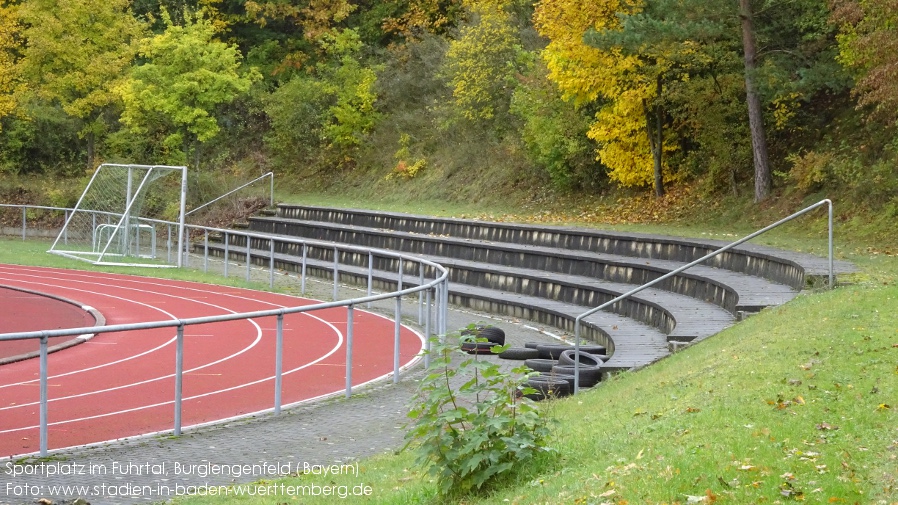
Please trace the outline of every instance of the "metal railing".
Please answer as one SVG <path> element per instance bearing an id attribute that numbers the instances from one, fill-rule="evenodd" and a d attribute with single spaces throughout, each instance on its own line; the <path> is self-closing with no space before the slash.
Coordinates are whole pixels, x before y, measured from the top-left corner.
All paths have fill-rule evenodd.
<path id="1" fill-rule="evenodd" d="M 334 301 L 302 306 L 223 315 L 138 323 L 0 334 L 0 341 L 30 339 L 40 339 L 40 415 L 40 456 L 46 456 L 48 451 L 48 339 L 55 337 L 166 328 L 177 328 L 176 349 L 173 434 L 181 435 L 183 352 L 184 328 L 187 326 L 244 319 L 271 317 L 277 317 L 273 412 L 279 415 L 281 408 L 283 341 L 283 315 L 343 307 L 347 309 L 345 397 L 352 395 L 352 380 L 354 311 L 357 306 L 394 298 L 394 316 L 393 383 L 398 382 L 401 369 L 399 351 L 402 305 L 402 297 L 418 293 L 418 323 L 423 325 L 425 336 L 425 350 L 429 351 L 431 333 L 445 335 L 447 326 L 448 286 L 448 270 L 435 262 L 403 253 L 318 241 L 256 233 L 189 225 L 189 229 L 203 232 L 203 270 L 208 271 L 210 233 L 221 233 L 224 240 L 224 272 L 226 276 L 229 261 L 227 247 L 229 236 L 243 236 L 246 240 L 247 281 L 249 280 L 252 260 L 266 257 L 250 249 L 252 239 L 268 243 L 269 285 L 274 287 L 275 243 L 301 245 L 303 251 L 300 278 L 302 292 L 305 292 L 307 273 L 308 249 L 313 248 L 331 249 L 335 252 L 333 264 Z M 339 256 L 340 251 L 368 255 L 366 296 L 337 300 L 340 269 Z M 396 291 L 378 294 L 373 293 L 375 258 L 398 259 Z M 27 209 L 36 208 L 67 212 L 72 209 L 15 205 L 2 205 L 2 207 L 22 207 L 22 240 L 27 238 Z M 405 288 L 404 273 L 408 264 L 417 264 L 417 285 Z M 189 243 L 184 250 L 177 251 L 179 264 L 188 267 Z M 169 227 L 169 233 L 178 223 L 142 219 L 140 220 Z M 167 262 L 171 263 L 171 242 L 169 238 Z M 425 367 L 429 365 L 429 354 L 424 352 Z M 424 278 L 428 269 L 432 276 L 432 281 Z"/>
<path id="2" fill-rule="evenodd" d="M 829 268 L 828 287 L 832 289 L 834 282 L 833 229 L 833 208 L 831 200 L 824 199 L 738 240 L 722 247 L 702 257 L 684 265 L 596 307 L 582 313 L 576 317 L 574 322 L 575 336 L 574 385 L 574 394 L 579 393 L 579 370 L 580 362 L 579 358 L 581 337 L 580 330 L 584 318 L 608 307 L 705 261 L 744 243 L 785 223 L 793 220 L 824 205 L 828 206 L 828 264 Z"/>

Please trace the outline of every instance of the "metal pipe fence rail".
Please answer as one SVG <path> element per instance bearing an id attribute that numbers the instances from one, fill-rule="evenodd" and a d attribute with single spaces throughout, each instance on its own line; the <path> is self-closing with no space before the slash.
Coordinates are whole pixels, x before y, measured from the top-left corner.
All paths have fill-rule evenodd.
<path id="1" fill-rule="evenodd" d="M 252 239 L 268 244 L 269 283 L 273 287 L 276 242 L 287 243 L 302 247 L 303 259 L 300 281 L 304 293 L 307 273 L 306 263 L 308 250 L 312 247 L 333 250 L 334 301 L 304 306 L 204 317 L 126 324 L 0 334 L 0 341 L 31 339 L 40 339 L 40 456 L 47 456 L 48 449 L 48 339 L 54 337 L 165 328 L 177 328 L 176 349 L 173 434 L 181 435 L 181 421 L 184 327 L 192 325 L 256 318 L 273 317 L 277 318 L 276 337 L 274 401 L 272 411 L 277 415 L 281 410 L 282 363 L 283 355 L 283 317 L 287 314 L 310 312 L 338 307 L 346 307 L 347 315 L 345 394 L 347 398 L 352 395 L 352 374 L 354 315 L 355 307 L 364 304 L 370 307 L 373 302 L 394 299 L 394 315 L 395 325 L 393 359 L 393 383 L 398 382 L 400 372 L 399 343 L 402 297 L 418 294 L 418 321 L 425 329 L 425 367 L 429 365 L 429 355 L 431 330 L 441 335 L 446 333 L 448 301 L 448 270 L 437 263 L 410 255 L 397 252 L 241 231 L 188 225 L 189 229 L 203 233 L 203 270 L 208 270 L 208 241 L 210 233 L 219 233 L 225 237 L 224 275 L 227 276 L 228 254 L 227 250 L 228 236 L 243 236 L 246 240 L 247 279 L 249 279 L 251 259 L 259 256 L 251 252 L 249 245 Z M 339 255 L 340 251 L 366 255 L 369 259 L 368 283 L 365 296 L 336 301 L 339 278 Z M 373 293 L 373 265 L 376 257 L 391 258 L 400 261 L 396 274 L 398 281 L 396 291 L 377 294 Z M 404 287 L 404 271 L 407 264 L 417 264 L 416 286 Z M 187 268 L 190 244 L 188 240 L 184 250 L 178 252 L 177 262 Z M 22 207 L 24 217 L 28 208 L 36 208 L 67 212 L 72 209 L 14 205 L 2 205 L 2 207 Z M 147 219 L 140 221 L 171 227 L 178 223 Z M 26 238 L 27 219 L 22 219 L 22 238 Z M 169 239 L 167 261 L 171 262 L 171 243 Z M 428 269 L 433 275 L 432 280 L 427 280 L 424 273 Z"/>
<path id="2" fill-rule="evenodd" d="M 665 274 L 600 305 L 582 313 L 575 318 L 575 355 L 577 356 L 574 360 L 574 394 L 579 393 L 580 340 L 580 329 L 584 318 L 610 306 L 656 284 L 748 241 L 758 236 L 810 212 L 824 205 L 828 206 L 828 264 L 829 268 L 828 285 L 829 289 L 833 288 L 834 278 L 833 229 L 833 209 L 832 200 L 824 199 L 759 230 Z"/>

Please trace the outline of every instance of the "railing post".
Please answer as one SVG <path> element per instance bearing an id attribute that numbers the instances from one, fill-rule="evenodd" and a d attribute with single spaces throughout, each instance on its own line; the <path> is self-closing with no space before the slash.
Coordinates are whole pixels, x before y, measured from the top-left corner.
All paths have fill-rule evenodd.
<path id="1" fill-rule="evenodd" d="M 208 268 L 209 246 L 209 239 L 208 228 L 204 228 L 204 258 L 203 269 L 204 273 L 208 273 Z"/>
<path id="2" fill-rule="evenodd" d="M 334 251 L 333 268 L 333 299 L 334 301 L 338 300 L 338 291 L 339 269 L 339 252 L 337 246 L 334 246 L 333 251 Z"/>
<path id="3" fill-rule="evenodd" d="M 373 252 L 369 251 L 368 256 L 368 269 L 367 292 L 367 296 L 371 297 L 373 290 L 373 279 L 374 257 Z M 371 308 L 372 304 L 371 302 L 368 302 L 366 307 Z"/>
<path id="4" fill-rule="evenodd" d="M 393 383 L 396 384 L 399 380 L 400 347 L 401 316 L 401 298 L 398 294 L 395 298 L 395 317 L 394 340 L 394 360 Z"/>
<path id="5" fill-rule="evenodd" d="M 442 308 L 443 314 L 441 331 L 445 335 L 448 331 L 448 316 L 449 294 L 449 282 L 447 277 L 444 281 L 443 286 L 443 290 L 444 294 L 442 302 L 443 302 Z"/>
<path id="6" fill-rule="evenodd" d="M 251 237 L 246 234 L 246 272 L 245 277 L 247 282 L 251 281 L 250 280 L 251 268 Z"/>
<path id="7" fill-rule="evenodd" d="M 283 350 L 283 322 L 284 314 L 282 310 L 277 316 L 276 338 L 275 387 L 275 400 L 274 411 L 275 415 L 279 415 L 281 410 L 282 376 Z"/>
<path id="8" fill-rule="evenodd" d="M 269 239 L 270 247 L 270 253 L 269 264 L 270 268 L 269 275 L 269 286 L 272 291 L 274 288 L 274 272 L 275 268 L 274 243 L 274 238 Z"/>
<path id="9" fill-rule="evenodd" d="M 573 394 L 577 394 L 579 391 L 579 381 L 580 349 L 580 334 L 581 320 L 578 316 L 574 321 L 575 337 L 575 347 L 574 370 L 574 387 Z"/>
<path id="10" fill-rule="evenodd" d="M 229 243 L 229 237 L 227 232 L 225 232 L 223 237 L 224 241 L 224 264 L 223 275 L 226 279 L 228 276 L 228 265 Z"/>
<path id="11" fill-rule="evenodd" d="M 47 456 L 48 448 L 48 337 L 44 334 L 40 339 L 40 394 L 39 433 L 40 455 L 43 457 Z"/>
<path id="12" fill-rule="evenodd" d="M 429 368 L 430 364 L 431 336 L 431 304 L 432 288 L 426 289 L 425 316 L 425 348 L 424 363 L 425 369 Z"/>
<path id="13" fill-rule="evenodd" d="M 351 304 L 347 306 L 347 332 L 346 336 L 347 340 L 346 345 L 346 372 L 345 393 L 345 397 L 348 398 L 351 396 L 352 388 L 352 374 L 353 352 L 354 317 L 354 306 Z"/>
<path id="14" fill-rule="evenodd" d="M 187 268 L 189 267 L 190 241 L 190 235 L 189 230 L 185 225 L 184 232 L 181 236 L 183 241 L 183 251 L 181 240 L 179 240 L 178 248 L 179 254 L 178 258 L 183 260 L 180 266 Z"/>
<path id="15" fill-rule="evenodd" d="M 442 311 L 441 311 L 442 287 L 438 285 L 434 287 L 434 305 L 435 331 L 439 338 L 441 343 L 444 341 L 442 336 L 441 327 Z"/>
<path id="16" fill-rule="evenodd" d="M 22 240 L 24 241 L 26 240 L 27 218 L 27 207 L 23 205 L 22 210 Z"/>
<path id="17" fill-rule="evenodd" d="M 166 226 L 167 230 L 167 263 L 171 264 L 171 252 L 172 248 L 171 231 L 171 225 L 169 222 Z"/>
<path id="18" fill-rule="evenodd" d="M 303 244 L 302 256 L 301 269 L 301 294 L 305 295 L 306 287 L 306 281 L 307 259 L 307 252 L 308 246 L 304 241 Z"/>
<path id="19" fill-rule="evenodd" d="M 831 201 L 827 199 L 828 205 L 828 242 L 829 276 L 829 289 L 834 289 L 834 254 L 833 231 L 833 205 Z"/>
<path id="20" fill-rule="evenodd" d="M 424 295 L 423 290 L 418 290 L 418 325 L 423 324 L 423 311 Z M 419 277 L 419 281 L 418 286 L 420 287 L 424 285 L 424 272 L 423 263 L 419 261 L 418 263 Z"/>
<path id="21" fill-rule="evenodd" d="M 183 354 L 184 327 L 183 323 L 178 325 L 177 330 L 175 373 L 175 392 L 174 431 L 174 436 L 181 436 L 182 412 L 182 398 Z"/>
<path id="22" fill-rule="evenodd" d="M 157 250 L 157 242 L 156 225 L 151 223 L 151 252 L 152 250 L 151 257 L 156 260 Z"/>

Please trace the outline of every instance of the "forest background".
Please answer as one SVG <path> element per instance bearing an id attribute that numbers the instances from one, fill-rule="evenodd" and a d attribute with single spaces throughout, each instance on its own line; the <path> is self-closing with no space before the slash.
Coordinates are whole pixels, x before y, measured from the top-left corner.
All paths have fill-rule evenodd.
<path id="1" fill-rule="evenodd" d="M 190 165 L 193 206 L 237 179 L 274 170 L 282 192 L 333 195 L 355 202 L 439 202 L 490 211 L 488 218 L 595 223 L 736 221 L 766 223 L 819 198 L 835 199 L 841 230 L 890 252 L 898 243 L 893 224 L 898 212 L 898 7 L 893 0 L 370 0 L 0 0 L 0 202 L 73 206 L 91 172 L 101 161 Z"/>

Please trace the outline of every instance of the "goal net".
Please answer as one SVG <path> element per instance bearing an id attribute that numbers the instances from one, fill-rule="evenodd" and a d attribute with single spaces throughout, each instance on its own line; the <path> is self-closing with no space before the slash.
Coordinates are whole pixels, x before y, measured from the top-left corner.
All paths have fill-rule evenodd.
<path id="1" fill-rule="evenodd" d="M 160 249 L 170 251 L 165 257 L 169 259 L 171 250 L 181 251 L 184 238 L 184 217 L 186 201 L 186 167 L 151 165 L 133 165 L 103 164 L 98 167 L 56 239 L 48 252 L 98 264 L 118 265 L 167 266 L 158 261 Z M 177 254 L 177 267 L 181 262 L 181 254 Z M 180 179 L 175 178 L 172 174 L 181 174 Z"/>

